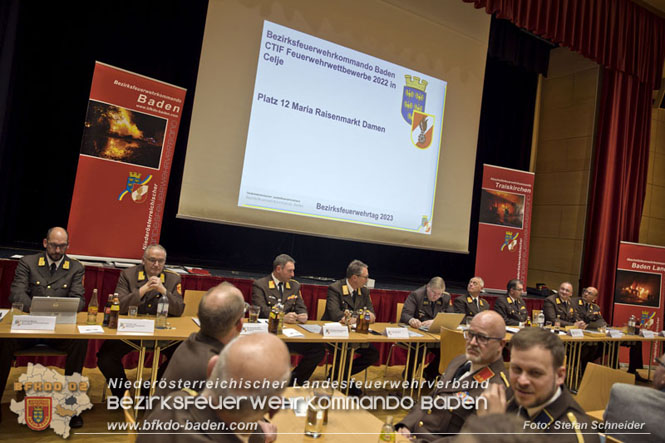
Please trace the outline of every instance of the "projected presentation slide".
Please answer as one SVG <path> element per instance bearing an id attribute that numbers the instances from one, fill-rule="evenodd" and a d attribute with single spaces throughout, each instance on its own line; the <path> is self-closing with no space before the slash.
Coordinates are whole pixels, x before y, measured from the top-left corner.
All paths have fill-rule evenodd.
<path id="1" fill-rule="evenodd" d="M 440 154 L 446 87 L 446 82 L 360 52 L 266 21 L 263 29 L 238 202 L 239 206 L 383 227 L 427 234 L 431 233 L 438 165 Z"/>

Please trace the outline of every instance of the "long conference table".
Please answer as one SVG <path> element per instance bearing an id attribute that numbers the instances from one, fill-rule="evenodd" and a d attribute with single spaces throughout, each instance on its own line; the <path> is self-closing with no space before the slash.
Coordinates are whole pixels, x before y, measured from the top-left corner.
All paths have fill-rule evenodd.
<path id="1" fill-rule="evenodd" d="M 115 329 L 103 328 L 103 333 L 83 334 L 79 332 L 77 326 L 86 325 L 87 313 L 81 311 L 77 318 L 77 324 L 57 324 L 54 331 L 36 331 L 12 332 L 10 322 L 7 315 L 0 323 L 0 338 L 102 339 L 107 340 L 121 340 L 133 346 L 139 353 L 139 361 L 137 371 L 137 387 L 142 384 L 145 356 L 148 351 L 154 352 L 152 363 L 151 380 L 152 392 L 156 378 L 160 351 L 168 347 L 176 345 L 200 329 L 192 317 L 168 317 L 169 327 L 165 329 L 155 329 L 152 334 L 138 333 L 120 333 Z M 355 347 L 368 343 L 403 343 L 407 345 L 407 363 L 411 354 L 429 344 L 442 343 L 440 333 L 426 332 L 407 327 L 411 336 L 407 338 L 392 338 L 383 334 L 386 328 L 398 326 L 393 323 L 375 323 L 370 325 L 371 333 L 365 334 L 350 331 L 348 337 L 325 337 L 319 333 L 314 333 L 296 325 L 285 325 L 285 327 L 297 329 L 302 335 L 301 337 L 288 337 L 280 333 L 279 337 L 286 342 L 317 342 L 334 346 L 333 361 L 340 361 L 339 367 L 333 369 L 338 375 L 337 380 L 346 380 L 346 392 L 348 392 L 350 373 L 345 367 L 345 363 L 352 360 Z M 659 336 L 648 338 L 632 335 L 625 335 L 620 338 L 612 338 L 596 333 L 588 332 L 582 337 L 560 336 L 566 347 L 567 355 L 567 371 L 566 384 L 575 390 L 581 380 L 581 349 L 584 344 L 598 344 L 603 346 L 603 353 L 601 363 L 614 368 L 618 367 L 618 348 L 622 343 L 638 341 L 650 343 L 650 363 L 654 356 L 652 343 L 662 347 L 665 337 Z M 421 379 L 427 352 L 422 352 L 419 372 L 416 378 Z M 306 324 L 324 325 L 323 321 L 310 321 Z M 512 334 L 508 333 L 505 339 L 510 340 Z M 140 390 L 136 389 L 136 396 L 140 395 Z M 411 394 L 413 394 L 413 384 L 411 384 Z M 417 388 L 419 395 L 421 385 Z M 150 318 L 145 315 L 139 318 Z M 341 358 L 336 359 L 338 352 Z"/>

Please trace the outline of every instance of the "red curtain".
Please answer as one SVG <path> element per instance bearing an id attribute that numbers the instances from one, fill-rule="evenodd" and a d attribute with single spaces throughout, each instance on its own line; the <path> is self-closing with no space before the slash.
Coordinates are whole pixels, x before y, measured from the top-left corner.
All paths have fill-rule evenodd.
<path id="1" fill-rule="evenodd" d="M 555 43 L 568 47 L 601 65 L 602 83 L 593 168 L 591 172 L 589 200 L 581 283 L 600 287 L 600 301 L 605 318 L 610 318 L 619 241 L 638 241 L 645 194 L 648 161 L 651 112 L 651 90 L 659 88 L 665 52 L 665 20 L 626 0 L 463 0 L 513 23 Z"/>

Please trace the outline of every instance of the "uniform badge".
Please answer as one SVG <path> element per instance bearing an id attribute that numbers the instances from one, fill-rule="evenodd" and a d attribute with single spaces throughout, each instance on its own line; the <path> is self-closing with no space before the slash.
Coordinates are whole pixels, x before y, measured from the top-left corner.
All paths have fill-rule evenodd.
<path id="1" fill-rule="evenodd" d="M 65 270 L 69 270 L 70 268 L 70 263 L 67 259 L 66 261 L 64 261 L 62 268 Z"/>
<path id="2" fill-rule="evenodd" d="M 138 281 L 146 280 L 145 279 L 145 275 L 144 271 L 139 271 L 138 274 Z"/>
<path id="3" fill-rule="evenodd" d="M 484 302 L 482 298 L 481 300 L 479 297 L 478 301 L 479 299 L 479 304 L 480 306 L 484 306 Z"/>
<path id="4" fill-rule="evenodd" d="M 473 301 L 472 297 L 468 296 L 467 298 L 467 302 L 469 303 L 472 303 Z"/>
<path id="5" fill-rule="evenodd" d="M 45 261 L 44 257 L 39 257 L 38 262 L 38 266 L 45 266 Z"/>
<path id="6" fill-rule="evenodd" d="M 343 295 L 349 295 L 349 291 L 347 285 L 342 285 L 342 291 Z"/>
<path id="7" fill-rule="evenodd" d="M 492 378 L 495 374 L 489 367 L 486 367 L 480 371 L 472 377 L 478 382 L 481 383 Z"/>
<path id="8" fill-rule="evenodd" d="M 181 283 L 178 283 L 176 289 L 179 294 L 183 294 L 182 293 Z"/>
<path id="9" fill-rule="evenodd" d="M 290 284 L 288 281 L 285 283 L 287 289 L 291 289 Z"/>
<path id="10" fill-rule="evenodd" d="M 270 289 L 274 289 L 276 288 L 275 284 L 273 280 L 270 280 L 268 283 L 269 290 Z"/>
<path id="11" fill-rule="evenodd" d="M 507 296 L 507 302 L 509 303 L 513 303 L 513 301 L 511 297 L 509 296 Z"/>
<path id="12" fill-rule="evenodd" d="M 163 284 L 165 281 L 165 277 L 164 273 L 161 273 L 160 275 L 160 279 Z"/>
<path id="13" fill-rule="evenodd" d="M 559 298 L 557 297 L 555 300 L 556 304 L 561 304 L 561 302 Z"/>
<path id="14" fill-rule="evenodd" d="M 583 300 L 580 299 L 578 302 L 579 305 L 582 306 L 583 306 Z"/>
<path id="15" fill-rule="evenodd" d="M 37 431 L 41 431 L 48 428 L 52 417 L 52 397 L 25 397 L 24 407 L 25 409 L 25 418 L 27 426 L 32 430 Z"/>

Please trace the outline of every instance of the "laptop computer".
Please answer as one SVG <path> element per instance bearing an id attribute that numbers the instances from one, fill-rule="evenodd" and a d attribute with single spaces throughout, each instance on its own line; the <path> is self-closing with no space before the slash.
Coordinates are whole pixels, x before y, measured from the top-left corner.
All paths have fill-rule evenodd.
<path id="1" fill-rule="evenodd" d="M 80 298 L 76 297 L 34 297 L 31 304 L 30 313 L 32 315 L 47 316 L 56 316 L 56 324 L 76 324 L 76 320 Z"/>
<path id="2" fill-rule="evenodd" d="M 429 331 L 433 333 L 439 333 L 441 328 L 444 327 L 448 329 L 456 329 L 465 317 L 465 314 L 461 313 L 438 313 L 436 317 L 433 320 L 429 328 L 421 327 L 420 329 L 425 331 Z"/>

